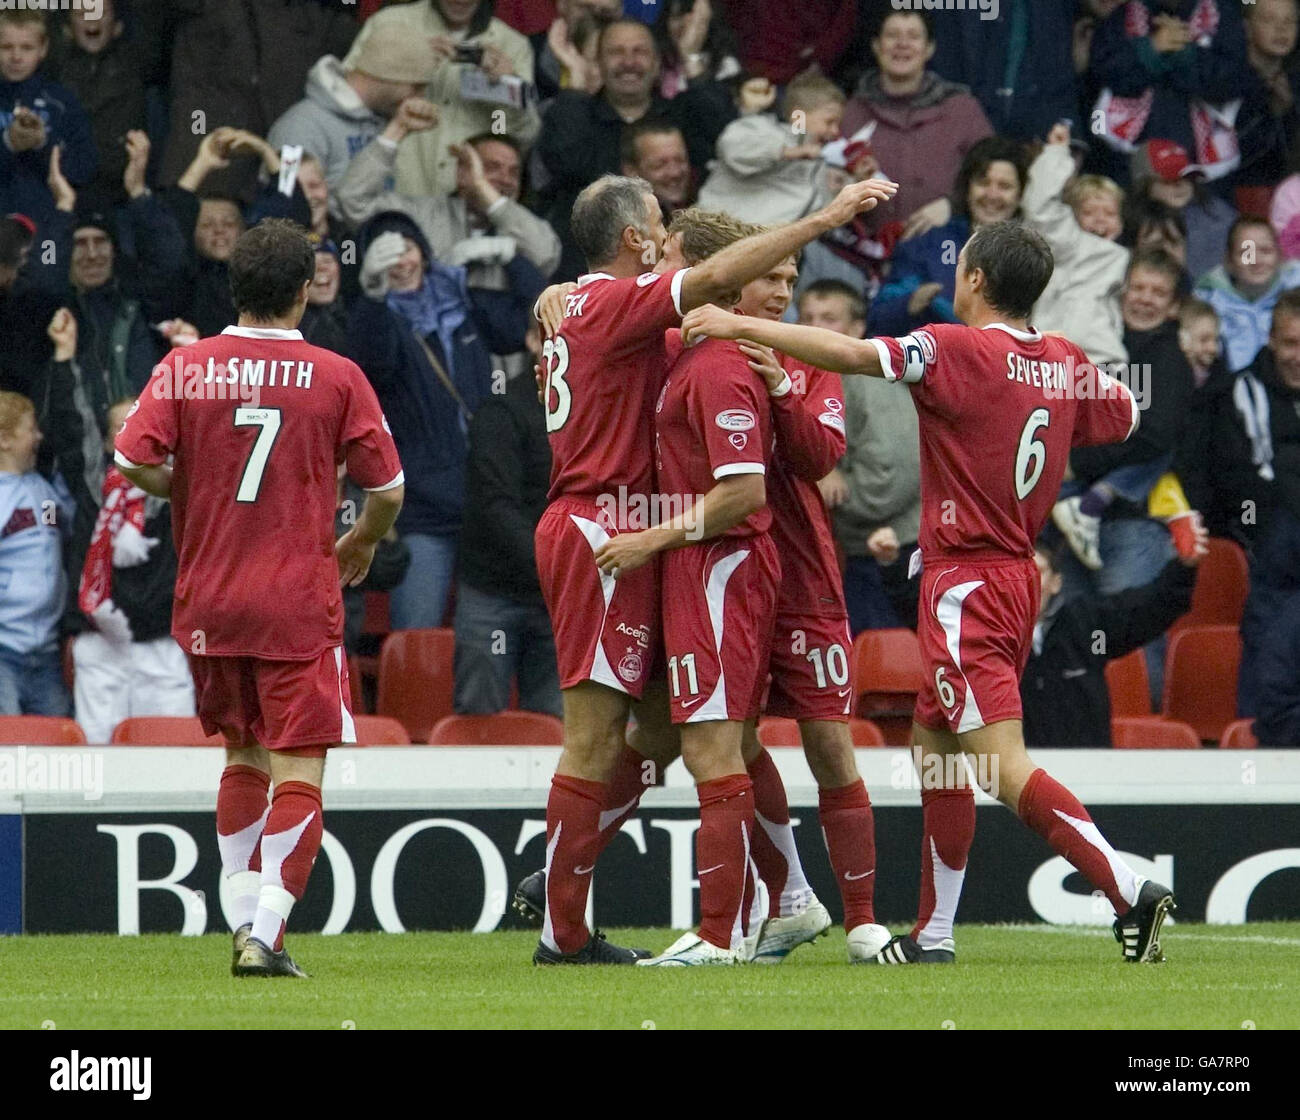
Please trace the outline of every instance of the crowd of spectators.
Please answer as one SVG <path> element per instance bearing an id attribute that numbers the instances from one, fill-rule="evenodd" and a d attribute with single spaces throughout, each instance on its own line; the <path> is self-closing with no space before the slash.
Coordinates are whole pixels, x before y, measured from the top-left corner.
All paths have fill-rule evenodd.
<path id="1" fill-rule="evenodd" d="M 938 7 L 865 0 L 88 0 L 62 12 L 0 10 L 0 713 L 70 711 L 58 648 L 72 637 L 76 716 L 101 739 L 122 715 L 193 710 L 183 662 L 167 644 L 173 557 L 166 510 L 125 484 L 104 454 L 117 420 L 169 350 L 234 323 L 226 266 L 239 233 L 266 216 L 292 217 L 312 233 L 318 260 L 303 336 L 355 359 L 377 389 L 405 466 L 408 502 L 370 586 L 389 592 L 393 628 L 456 627 L 456 708 L 478 714 L 507 705 L 559 711 L 550 637 L 535 578 L 531 529 L 543 506 L 549 454 L 530 374 L 539 348 L 528 310 L 543 286 L 585 270 L 568 224 L 575 195 L 607 171 L 644 177 L 669 216 L 696 203 L 757 223 L 797 219 L 850 179 L 884 175 L 902 184 L 896 200 L 805 250 L 792 317 L 851 334 L 898 334 L 951 319 L 957 251 L 979 225 L 1011 219 L 1034 224 L 1052 244 L 1057 271 L 1033 318 L 1038 329 L 1063 333 L 1138 392 L 1143 424 L 1128 444 L 1075 451 L 1040 557 L 1046 595 L 1025 692 L 1065 688 L 1086 632 L 1115 630 L 1107 657 L 1144 644 L 1157 702 L 1166 629 L 1190 601 L 1195 559 L 1177 555 L 1167 521 L 1192 509 L 1251 559 L 1238 704 L 1264 741 L 1300 745 L 1300 0 L 1019 0 Z M 844 385 L 848 454 L 821 486 L 837 526 L 853 629 L 916 625 L 916 583 L 906 578 L 920 517 L 916 418 L 906 394 L 856 377 Z M 1082 725 L 1045 722 L 1031 741 L 1081 742 Z M 1096 739 L 1098 660 L 1079 696 Z M 360 600 L 352 596 L 347 641 L 359 641 Z"/>

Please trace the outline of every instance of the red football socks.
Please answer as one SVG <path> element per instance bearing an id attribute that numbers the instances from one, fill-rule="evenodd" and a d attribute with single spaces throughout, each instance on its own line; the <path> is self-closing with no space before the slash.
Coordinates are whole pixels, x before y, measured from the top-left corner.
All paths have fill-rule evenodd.
<path id="1" fill-rule="evenodd" d="M 796 913 L 806 906 L 813 893 L 804 873 L 795 842 L 786 791 L 778 769 L 769 752 L 763 749 L 747 769 L 753 788 L 755 821 L 758 827 L 753 830 L 752 854 L 759 876 L 767 886 L 769 898 L 768 918 Z"/>
<path id="2" fill-rule="evenodd" d="M 270 779 L 268 774 L 252 766 L 234 765 L 225 767 L 220 780 L 216 810 L 217 835 L 224 876 L 228 879 L 233 899 L 232 927 L 237 928 L 253 921 L 260 889 L 260 842 L 269 811 L 268 794 Z"/>
<path id="3" fill-rule="evenodd" d="M 928 789 L 922 791 L 923 837 L 921 860 L 921 888 L 918 920 L 910 936 L 923 948 L 932 948 L 953 935 L 953 925 L 961 894 L 968 854 L 974 837 L 975 810 L 973 789 L 965 786 L 954 789 Z"/>
<path id="4" fill-rule="evenodd" d="M 290 781 L 275 785 L 270 811 L 261 842 L 262 873 L 258 904 L 252 932 L 253 937 L 276 950 L 281 948 L 284 928 L 293 904 L 301 899 L 320 848 L 323 831 L 321 789 L 306 782 Z"/>
<path id="5" fill-rule="evenodd" d="M 618 833 L 622 826 L 637 810 L 642 795 L 649 785 L 645 779 L 653 774 L 654 764 L 629 746 L 624 746 L 610 780 L 605 789 L 604 806 L 599 819 L 599 824 L 602 840 L 602 850 Z"/>
<path id="6" fill-rule="evenodd" d="M 542 935 L 543 945 L 565 954 L 577 953 L 591 937 L 586 924 L 586 910 L 591 878 L 598 856 L 606 841 L 601 832 L 600 820 L 608 789 L 603 783 L 558 774 L 553 777 L 547 807 L 546 904 Z"/>
<path id="7" fill-rule="evenodd" d="M 1087 812 L 1073 794 L 1040 768 L 1034 771 L 1021 793 L 1018 809 L 1022 821 L 1047 841 L 1054 851 L 1074 866 L 1096 890 L 1102 891 L 1110 901 L 1117 915 L 1124 915 L 1136 900 L 1140 883 L 1139 877 L 1118 855 L 1102 835 Z"/>
<path id="8" fill-rule="evenodd" d="M 751 841 L 754 831 L 754 803 L 752 782 L 747 774 L 737 774 L 697 784 L 701 823 L 695 840 L 701 914 L 700 937 L 718 947 L 728 949 L 737 947 L 748 931 L 747 883 L 751 859 Z"/>
<path id="9" fill-rule="evenodd" d="M 819 814 L 825 843 L 843 903 L 845 931 L 866 924 L 874 924 L 874 894 L 876 862 L 873 811 L 864 782 L 860 779 L 845 787 L 819 790 Z"/>

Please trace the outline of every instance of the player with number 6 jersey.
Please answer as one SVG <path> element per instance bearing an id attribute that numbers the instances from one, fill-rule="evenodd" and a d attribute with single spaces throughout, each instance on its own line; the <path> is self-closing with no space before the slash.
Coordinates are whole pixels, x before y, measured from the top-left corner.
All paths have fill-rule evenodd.
<path id="1" fill-rule="evenodd" d="M 850 183 L 829 205 L 799 221 L 746 238 L 693 269 L 648 273 L 660 260 L 666 237 L 660 207 L 651 187 L 642 180 L 608 175 L 585 188 L 574 204 L 570 225 L 591 271 L 566 297 L 557 323 L 547 317 L 543 355 L 544 397 L 553 456 L 551 501 L 535 532 L 540 585 L 551 616 L 564 701 L 565 745 L 553 781 L 547 809 L 546 895 L 541 939 L 533 958 L 536 964 L 632 964 L 638 954 L 607 943 L 587 929 L 585 914 L 591 872 L 608 836 L 602 826 L 608 786 L 625 746 L 624 733 L 631 700 L 645 695 L 660 636 L 657 560 L 622 572 L 600 570 L 595 556 L 621 537 L 650 527 L 652 410 L 666 370 L 664 335 L 683 312 L 734 291 L 813 240 L 895 194 L 892 183 Z M 661 682 L 656 703 L 637 715 L 641 732 L 650 729 L 664 700 Z M 556 294 L 547 291 L 539 308 Z"/>
<path id="2" fill-rule="evenodd" d="M 841 373 L 877 375 L 910 387 L 920 420 L 922 487 L 920 646 L 926 675 L 917 703 L 914 731 L 922 780 L 923 837 L 920 917 L 910 936 L 893 939 L 875 958 L 881 963 L 942 963 L 954 960 L 953 924 L 974 828 L 974 803 L 961 754 L 988 756 L 977 769 L 988 793 L 1010 807 L 1113 904 L 1125 961 L 1160 960 L 1159 930 L 1174 903 L 1170 889 L 1139 876 L 1110 846 L 1074 795 L 1030 762 L 1022 737 L 1019 680 L 1029 655 L 1042 587 L 1032 548 L 1060 488 L 1071 447 L 1124 441 L 1139 425 L 1138 403 L 1129 389 L 1095 368 L 1075 344 L 1032 330 L 1028 318 L 1054 270 L 1051 251 L 1040 235 L 1017 222 L 981 226 L 959 254 L 954 305 L 962 325 L 929 326 L 901 339 L 852 340 L 825 330 L 736 317 L 713 307 L 693 312 L 682 324 L 685 337 L 747 338 Z"/>

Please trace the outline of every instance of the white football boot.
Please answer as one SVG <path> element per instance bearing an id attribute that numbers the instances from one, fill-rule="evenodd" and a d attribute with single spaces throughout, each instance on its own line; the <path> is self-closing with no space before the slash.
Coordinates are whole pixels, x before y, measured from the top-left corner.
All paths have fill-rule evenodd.
<path id="1" fill-rule="evenodd" d="M 768 918 L 757 931 L 757 936 L 747 940 L 747 949 L 752 940 L 749 959 L 753 964 L 779 964 L 798 946 L 812 941 L 828 932 L 833 923 L 830 914 L 815 896 L 810 896 L 807 906 L 799 912 L 792 915 Z"/>
<path id="2" fill-rule="evenodd" d="M 703 940 L 696 932 L 692 931 L 683 935 L 659 956 L 637 961 L 637 966 L 681 967 L 703 965 L 732 965 L 745 963 L 745 958 L 741 950 L 723 949 Z"/>

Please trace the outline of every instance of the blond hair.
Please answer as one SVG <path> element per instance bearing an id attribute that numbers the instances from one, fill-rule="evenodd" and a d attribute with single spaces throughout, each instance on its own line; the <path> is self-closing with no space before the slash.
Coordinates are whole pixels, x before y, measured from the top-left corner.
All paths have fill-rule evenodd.
<path id="1" fill-rule="evenodd" d="M 0 10 L 0 30 L 6 27 L 18 28 L 31 26 L 38 27 L 44 37 L 48 40 L 48 21 L 44 10 L 18 8 Z"/>
<path id="2" fill-rule="evenodd" d="M 833 82 L 818 72 L 813 71 L 798 75 L 786 87 L 783 100 L 784 116 L 789 119 L 795 111 L 813 112 L 827 103 L 845 104 L 847 99 L 843 91 Z"/>
<path id="3" fill-rule="evenodd" d="M 1077 214 L 1085 202 L 1094 197 L 1108 197 L 1114 200 L 1117 208 L 1122 208 L 1126 192 L 1115 182 L 1106 176 L 1094 174 L 1087 174 L 1076 177 L 1065 188 L 1062 195 L 1063 201 Z"/>
<path id="4" fill-rule="evenodd" d="M 11 391 L 0 391 L 0 434 L 7 435 L 14 433 L 25 416 L 31 414 L 34 418 L 35 412 L 34 405 L 30 399 L 22 394 Z"/>
<path id="5" fill-rule="evenodd" d="M 682 251 L 688 265 L 698 264 L 734 243 L 763 231 L 763 227 L 742 221 L 720 211 L 707 211 L 695 205 L 677 213 L 667 228 L 668 235 L 680 234 L 682 239 Z"/>

